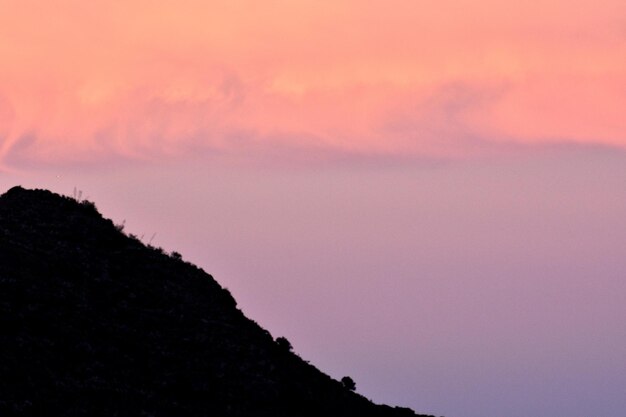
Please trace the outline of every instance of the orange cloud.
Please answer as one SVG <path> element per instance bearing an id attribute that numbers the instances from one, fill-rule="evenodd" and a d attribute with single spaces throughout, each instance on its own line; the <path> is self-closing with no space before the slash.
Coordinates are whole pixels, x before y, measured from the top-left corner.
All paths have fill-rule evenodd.
<path id="1" fill-rule="evenodd" d="M 235 154 L 249 150 L 323 149 L 327 152 L 432 157 L 466 157 L 509 145 L 571 142 L 625 146 L 626 36 L 626 8 L 622 1 L 606 0 L 600 9 L 590 1 L 550 0 L 535 4 L 519 4 L 490 0 L 425 3 L 406 0 L 321 2 L 317 1 L 164 1 L 156 3 L 141 0 L 84 2 L 71 0 L 45 2 L 0 0 L 0 154 L 5 166 L 28 160 L 35 162 L 96 161 L 106 155 L 134 158 L 161 158 L 202 149 Z"/>

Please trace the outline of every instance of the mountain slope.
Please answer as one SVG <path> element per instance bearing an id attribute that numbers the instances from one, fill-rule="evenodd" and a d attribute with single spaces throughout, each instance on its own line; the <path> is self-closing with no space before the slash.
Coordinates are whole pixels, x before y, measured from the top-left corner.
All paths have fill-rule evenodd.
<path id="1" fill-rule="evenodd" d="M 270 334 L 241 313 L 231 295 L 204 271 L 124 234 L 109 220 L 102 218 L 92 203 L 78 201 L 43 190 L 28 190 L 15 187 L 0 197 L 0 415 L 123 416 L 415 416 L 409 409 L 375 405 L 324 374 L 275 341 Z"/>

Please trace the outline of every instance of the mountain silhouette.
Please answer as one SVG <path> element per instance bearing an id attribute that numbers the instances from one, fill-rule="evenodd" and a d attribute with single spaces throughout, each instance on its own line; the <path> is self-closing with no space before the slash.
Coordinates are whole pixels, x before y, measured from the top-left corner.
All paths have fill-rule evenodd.
<path id="1" fill-rule="evenodd" d="M 271 417 L 326 416 L 402 417 L 417 416 L 411 409 L 375 404 L 352 390 L 354 386 L 334 380 L 295 354 L 286 338 L 276 339 L 239 310 L 231 294 L 200 268 L 182 260 L 180 254 L 169 255 L 140 241 L 100 215 L 93 203 L 58 195 L 46 190 L 29 190 L 15 186 L 0 197 L 0 415 L 45 416 L 194 416 L 213 417 L 246 416 Z"/>

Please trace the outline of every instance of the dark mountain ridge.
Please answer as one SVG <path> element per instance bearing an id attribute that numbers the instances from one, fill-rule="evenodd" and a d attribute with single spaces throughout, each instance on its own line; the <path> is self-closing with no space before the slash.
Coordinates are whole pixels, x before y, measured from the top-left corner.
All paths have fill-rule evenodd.
<path id="1" fill-rule="evenodd" d="M 291 352 L 288 344 L 278 342 L 265 330 L 238 310 L 232 296 L 204 271 L 182 260 L 178 254 L 169 255 L 123 233 L 121 228 L 99 214 L 93 203 L 61 196 L 45 190 L 30 190 L 14 187 L 0 197 L 0 415 L 95 416 L 291 416 L 368 416 L 389 417 L 416 416 L 411 409 L 376 405 L 323 373 Z"/>

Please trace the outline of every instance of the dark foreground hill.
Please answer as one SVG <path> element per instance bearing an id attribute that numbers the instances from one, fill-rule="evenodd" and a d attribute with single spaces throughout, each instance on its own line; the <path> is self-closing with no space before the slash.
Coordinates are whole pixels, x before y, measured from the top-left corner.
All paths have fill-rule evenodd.
<path id="1" fill-rule="evenodd" d="M 398 417 L 415 415 L 410 409 L 376 405 L 350 390 L 301 359 L 237 309 L 235 301 L 211 276 L 194 266 L 126 235 L 109 220 L 103 219 L 92 203 L 78 201 L 43 190 L 26 190 L 16 186 L 0 197 L 0 415 L 75 416 L 212 416 L 217 417 L 240 416 L 363 416 Z"/>

